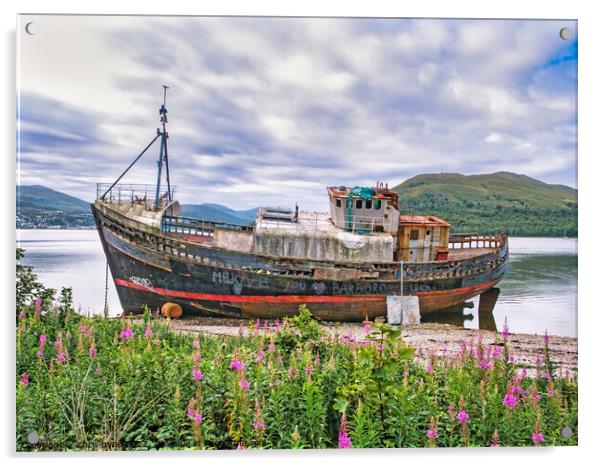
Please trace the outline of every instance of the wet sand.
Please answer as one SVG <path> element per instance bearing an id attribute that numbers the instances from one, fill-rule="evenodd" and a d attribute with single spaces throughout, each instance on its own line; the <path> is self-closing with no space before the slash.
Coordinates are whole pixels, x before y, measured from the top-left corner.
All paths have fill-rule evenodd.
<path id="1" fill-rule="evenodd" d="M 451 325 L 436 323 L 423 323 L 418 325 L 403 327 L 402 337 L 405 343 L 417 349 L 417 358 L 426 360 L 429 354 L 434 352 L 439 355 L 446 354 L 453 357 L 460 351 L 463 343 L 476 342 L 480 339 L 485 346 L 501 342 L 502 336 L 498 333 L 486 330 L 467 329 Z M 238 335 L 241 325 L 244 333 L 248 335 L 250 320 L 195 317 L 188 317 L 183 319 L 172 320 L 170 326 L 176 331 L 188 333 L 200 332 L 211 335 Z M 529 368 L 535 368 L 537 356 L 543 359 L 544 351 L 544 335 L 518 334 L 510 333 L 508 337 L 509 350 L 518 365 Z M 549 348 L 550 358 L 563 372 L 566 368 L 576 373 L 578 359 L 577 338 L 549 335 Z M 361 340 L 365 335 L 363 325 L 358 323 L 332 323 L 324 322 L 323 326 L 326 331 L 334 335 L 350 335 Z"/>

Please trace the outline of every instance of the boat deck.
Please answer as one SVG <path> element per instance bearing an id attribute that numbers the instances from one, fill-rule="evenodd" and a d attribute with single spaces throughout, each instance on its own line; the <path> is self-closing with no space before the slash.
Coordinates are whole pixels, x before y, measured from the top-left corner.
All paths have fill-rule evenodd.
<path id="1" fill-rule="evenodd" d="M 449 249 L 448 260 L 456 261 L 463 260 L 471 259 L 471 258 L 489 253 L 492 253 L 496 251 L 496 248 L 492 247 L 486 247 L 482 248 L 469 248 L 461 249 L 463 248 L 455 249 Z"/>

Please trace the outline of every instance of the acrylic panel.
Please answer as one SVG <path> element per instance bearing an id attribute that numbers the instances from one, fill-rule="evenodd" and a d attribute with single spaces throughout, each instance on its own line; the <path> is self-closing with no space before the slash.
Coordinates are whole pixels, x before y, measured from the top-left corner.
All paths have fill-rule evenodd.
<path id="1" fill-rule="evenodd" d="M 47 15 L 29 14 L 17 18 L 17 160 L 16 445 L 17 451 L 245 449 L 317 449 L 554 446 L 577 445 L 577 20 L 497 19 Z"/>

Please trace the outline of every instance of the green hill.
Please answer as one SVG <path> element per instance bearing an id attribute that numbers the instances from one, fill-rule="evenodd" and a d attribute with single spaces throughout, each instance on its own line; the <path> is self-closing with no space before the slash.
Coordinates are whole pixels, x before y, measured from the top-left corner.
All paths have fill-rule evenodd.
<path id="1" fill-rule="evenodd" d="M 16 223 L 17 228 L 91 228 L 95 225 L 89 203 L 75 197 L 38 185 L 22 185 L 16 187 L 17 210 Z"/>
<path id="2" fill-rule="evenodd" d="M 90 212 L 90 207 L 89 203 L 77 198 L 51 189 L 40 185 L 22 185 L 17 187 L 17 207 L 22 211 L 34 209 L 74 212 Z"/>
<path id="3" fill-rule="evenodd" d="M 535 236 L 577 236 L 577 190 L 563 185 L 554 185 L 545 183 L 527 176 L 506 172 L 499 172 L 491 174 L 466 176 L 454 173 L 430 174 L 419 175 L 407 180 L 394 188 L 400 195 L 400 209 L 402 213 L 433 214 L 442 217 L 451 223 L 455 232 L 471 232 L 494 233 L 498 231 L 504 231 L 512 235 Z"/>

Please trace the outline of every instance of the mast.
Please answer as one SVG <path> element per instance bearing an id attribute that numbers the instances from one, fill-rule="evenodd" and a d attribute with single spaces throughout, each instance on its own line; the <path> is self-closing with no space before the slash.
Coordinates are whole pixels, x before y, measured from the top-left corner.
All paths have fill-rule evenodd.
<path id="1" fill-rule="evenodd" d="M 166 92 L 169 87 L 163 84 L 164 92 L 164 101 L 159 111 L 160 117 L 160 121 L 162 125 L 162 130 L 157 129 L 157 135 L 161 137 L 160 151 L 157 163 L 158 168 L 155 201 L 154 206 L 156 210 L 159 208 L 160 198 L 161 177 L 162 173 L 163 163 L 165 163 L 166 173 L 168 201 L 172 201 L 172 197 L 170 181 L 167 144 L 168 134 L 166 130 L 167 119 L 166 98 Z"/>

